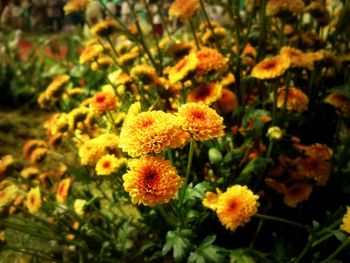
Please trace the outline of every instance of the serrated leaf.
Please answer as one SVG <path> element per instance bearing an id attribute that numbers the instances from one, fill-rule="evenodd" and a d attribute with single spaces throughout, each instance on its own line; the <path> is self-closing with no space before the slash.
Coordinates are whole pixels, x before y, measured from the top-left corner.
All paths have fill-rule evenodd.
<path id="1" fill-rule="evenodd" d="M 193 235 L 192 231 L 188 229 L 178 229 L 174 231 L 168 231 L 167 235 L 166 236 L 166 241 L 164 245 L 162 250 L 162 254 L 165 255 L 172 249 L 173 249 L 173 256 L 176 262 L 183 260 L 188 251 L 190 247 L 191 241 L 191 239 Z"/>
<path id="2" fill-rule="evenodd" d="M 251 257 L 247 255 L 243 249 L 237 249 L 232 251 L 231 250 L 230 257 L 230 263 L 255 263 L 255 260 Z"/>

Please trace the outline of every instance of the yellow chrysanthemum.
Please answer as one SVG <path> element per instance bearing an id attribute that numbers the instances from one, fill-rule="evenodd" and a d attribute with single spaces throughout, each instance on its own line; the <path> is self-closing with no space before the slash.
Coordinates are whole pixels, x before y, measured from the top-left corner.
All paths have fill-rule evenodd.
<path id="1" fill-rule="evenodd" d="M 198 87 L 189 93 L 187 100 L 189 102 L 193 102 L 204 103 L 208 105 L 209 105 L 216 101 L 221 97 L 222 93 L 222 87 L 220 83 L 205 83 Z"/>
<path id="2" fill-rule="evenodd" d="M 20 173 L 21 177 L 25 178 L 23 179 L 28 179 L 34 176 L 39 174 L 40 172 L 41 171 L 37 168 L 33 166 L 31 166 L 29 167 L 23 168 Z"/>
<path id="3" fill-rule="evenodd" d="M 36 188 L 32 188 L 28 193 L 27 198 L 26 205 L 28 209 L 31 214 L 36 214 L 42 205 L 42 202 L 40 188 L 38 187 L 34 187 Z"/>
<path id="4" fill-rule="evenodd" d="M 68 116 L 68 129 L 69 131 L 73 131 L 77 128 L 79 127 L 79 123 L 83 123 L 86 119 L 90 111 L 87 107 L 81 106 L 79 107 L 74 109 L 67 114 Z"/>
<path id="5" fill-rule="evenodd" d="M 350 118 L 350 98 L 340 93 L 335 91 L 336 92 L 333 92 L 326 97 L 324 101 L 329 104 L 336 108 L 340 115 L 341 115 L 348 118 L 349 116 Z"/>
<path id="6" fill-rule="evenodd" d="M 174 84 L 178 81 L 185 79 L 189 74 L 195 70 L 197 65 L 198 61 L 197 57 L 195 53 L 190 53 L 190 54 L 186 56 L 178 62 L 175 66 L 170 69 L 169 74 L 169 79 L 170 83 Z"/>
<path id="7" fill-rule="evenodd" d="M 28 160 L 30 163 L 34 164 L 41 163 L 39 162 L 43 161 L 47 154 L 48 150 L 49 149 L 45 148 L 39 147 L 40 148 L 35 148 L 31 153 Z"/>
<path id="8" fill-rule="evenodd" d="M 57 192 L 56 195 L 56 199 L 59 204 L 64 203 L 68 195 L 71 183 L 71 179 L 70 178 L 66 178 L 62 180 L 61 180 L 58 186 Z"/>
<path id="9" fill-rule="evenodd" d="M 130 65 L 139 57 L 139 53 L 135 52 L 129 52 L 127 53 L 126 53 L 118 57 L 118 64 L 121 66 Z"/>
<path id="10" fill-rule="evenodd" d="M 0 178 L 2 178 L 5 174 L 5 173 L 8 169 L 8 167 L 14 163 L 14 159 L 12 155 L 6 155 L 2 157 L 1 156 L 0 163 Z"/>
<path id="11" fill-rule="evenodd" d="M 340 227 L 341 230 L 347 232 L 349 235 L 350 233 L 350 208 L 348 205 L 347 207 L 347 211 L 342 220 L 342 223 Z"/>
<path id="12" fill-rule="evenodd" d="M 167 56 L 172 56 L 176 59 L 179 59 L 190 53 L 190 52 L 194 47 L 192 43 L 193 42 L 185 41 L 181 42 L 177 42 L 173 43 L 167 48 L 166 53 Z"/>
<path id="13" fill-rule="evenodd" d="M 127 191 L 132 199 L 132 203 L 137 204 L 143 204 L 147 206 L 153 206 L 167 203 L 170 199 L 174 199 L 182 182 L 182 178 L 178 174 L 176 168 L 172 166 L 170 161 L 161 159 L 160 157 L 144 156 L 139 159 L 130 160 L 130 169 L 127 173 L 123 175 L 124 184 L 123 184 L 125 191 Z"/>
<path id="14" fill-rule="evenodd" d="M 80 55 L 79 59 L 79 63 L 81 64 L 85 64 L 94 60 L 103 52 L 104 48 L 99 44 L 92 44 L 94 45 L 87 46 Z"/>
<path id="15" fill-rule="evenodd" d="M 314 62 L 313 55 L 310 55 L 310 53 L 304 53 L 300 50 L 295 48 L 289 47 L 282 47 L 280 51 L 281 55 L 286 57 L 290 60 L 291 64 L 291 68 L 303 68 L 311 70 L 315 69 L 314 68 Z"/>
<path id="16" fill-rule="evenodd" d="M 91 67 L 91 68 L 93 71 L 102 70 L 104 71 L 105 70 L 112 66 L 114 63 L 113 59 L 111 57 L 102 55 L 103 56 L 99 56 L 96 61 L 92 62 Z"/>
<path id="17" fill-rule="evenodd" d="M 18 187 L 16 185 L 12 184 L 11 184 L 4 188 L 5 189 L 0 190 L 0 208 L 1 208 L 10 204 L 16 197 L 19 191 Z"/>
<path id="18" fill-rule="evenodd" d="M 155 69 L 153 67 L 146 65 L 139 65 L 132 68 L 130 73 L 131 77 L 136 78 L 138 78 L 143 84 L 147 85 L 154 84 L 158 84 L 159 82 L 159 78 L 157 74 Z"/>
<path id="19" fill-rule="evenodd" d="M 95 111 L 99 114 L 102 114 L 108 111 L 112 110 L 116 108 L 116 103 L 117 101 L 116 96 L 114 92 L 106 91 L 100 91 L 94 95 L 92 102 L 92 106 Z"/>
<path id="20" fill-rule="evenodd" d="M 196 69 L 196 73 L 200 75 L 204 75 L 211 72 L 222 72 L 226 70 L 227 68 L 227 62 L 224 56 L 215 49 L 207 48 L 208 47 L 204 47 L 199 50 L 196 54 L 198 61 Z"/>
<path id="21" fill-rule="evenodd" d="M 200 5 L 199 0 L 175 0 L 171 5 L 169 9 L 169 16 L 172 17 L 176 17 L 180 19 L 183 22 L 187 21 L 193 17 L 198 9 Z"/>
<path id="22" fill-rule="evenodd" d="M 109 175 L 115 172 L 117 168 L 118 162 L 118 158 L 114 157 L 116 156 L 112 154 L 109 154 L 102 156 L 99 160 L 96 165 L 96 171 L 97 175 Z"/>
<path id="23" fill-rule="evenodd" d="M 252 216 L 257 212 L 257 207 L 260 205 L 257 201 L 259 197 L 252 192 L 247 186 L 235 185 L 228 188 L 227 191 L 221 194 L 218 199 L 216 212 L 219 219 L 223 226 L 227 229 L 234 231 L 240 226 L 242 226 L 249 222 Z"/>
<path id="24" fill-rule="evenodd" d="M 47 143 L 45 141 L 36 139 L 32 139 L 25 142 L 22 149 L 22 153 L 25 159 L 29 160 L 32 153 L 36 148 L 44 148 L 48 147 Z"/>
<path id="25" fill-rule="evenodd" d="M 290 61 L 287 57 L 279 55 L 278 54 L 277 56 L 266 58 L 257 64 L 253 69 L 251 73 L 251 76 L 256 78 L 259 79 L 273 79 L 280 76 L 284 74 L 286 70 L 290 67 Z"/>
<path id="26" fill-rule="evenodd" d="M 303 91 L 295 87 L 289 87 L 288 91 L 286 109 L 289 111 L 296 111 L 300 113 L 301 113 L 307 110 L 308 108 L 309 99 Z M 278 89 L 277 103 L 277 107 L 279 108 L 283 108 L 286 93 L 286 89 L 285 87 Z M 272 100 L 274 100 L 272 92 L 270 95 Z"/>
<path id="27" fill-rule="evenodd" d="M 216 191 L 216 193 L 211 192 L 207 192 L 205 193 L 205 197 L 202 201 L 202 204 L 206 207 L 214 211 L 216 211 L 217 207 L 218 201 L 222 193 L 220 189 L 217 188 Z"/>
<path id="28" fill-rule="evenodd" d="M 151 152 L 158 153 L 162 151 L 166 151 L 168 147 L 172 147 L 176 142 L 177 137 L 181 132 L 180 126 L 177 118 L 175 115 L 161 111 L 150 111 L 148 112 L 143 112 L 138 114 L 132 118 L 128 114 L 120 133 L 120 142 L 119 147 L 131 156 L 135 157 L 140 155 L 144 155 Z"/>
<path id="29" fill-rule="evenodd" d="M 204 104 L 194 103 L 188 103 L 181 106 L 178 110 L 178 117 L 181 125 L 183 129 L 191 134 L 195 140 L 202 141 L 209 140 L 213 138 L 223 136 L 224 132 L 223 118 L 217 114 L 217 112 L 213 109 Z"/>
<path id="30" fill-rule="evenodd" d="M 91 0 L 70 0 L 65 4 L 64 9 L 65 15 L 68 15 L 72 13 L 80 12 L 84 12 L 87 6 Z"/>
<path id="31" fill-rule="evenodd" d="M 62 87 L 68 82 L 70 78 L 68 75 L 64 74 L 65 75 L 62 75 L 54 77 L 53 81 L 49 84 L 45 91 L 45 97 L 48 99 L 54 98 L 58 98 L 63 92 L 63 91 Z"/>
<path id="32" fill-rule="evenodd" d="M 303 0 L 269 0 L 267 3 L 266 10 L 266 14 L 269 16 L 278 16 L 282 18 L 283 17 L 287 18 L 291 16 L 296 16 L 300 14 L 303 10 L 305 6 Z"/>
<path id="33" fill-rule="evenodd" d="M 115 33 L 119 30 L 119 27 L 117 21 L 114 19 L 108 19 L 97 23 L 91 28 L 90 32 L 96 37 L 107 37 Z"/>

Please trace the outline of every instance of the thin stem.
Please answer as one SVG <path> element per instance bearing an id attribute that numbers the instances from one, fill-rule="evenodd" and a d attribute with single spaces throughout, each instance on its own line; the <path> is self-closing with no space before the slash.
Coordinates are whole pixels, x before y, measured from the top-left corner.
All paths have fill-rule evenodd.
<path id="1" fill-rule="evenodd" d="M 184 197 L 185 197 L 186 192 L 189 178 L 190 173 L 192 164 L 194 148 L 194 144 L 195 140 L 192 138 L 190 142 L 190 146 L 188 160 L 186 171 L 186 173 L 183 187 L 181 192 L 179 201 L 180 207 L 182 206 Z"/>
<path id="2" fill-rule="evenodd" d="M 275 125 L 276 123 L 277 108 L 278 94 L 278 84 L 277 82 L 273 84 L 273 103 L 272 120 L 272 125 Z"/>
<path id="3" fill-rule="evenodd" d="M 294 263 L 297 263 L 301 261 L 301 260 L 306 254 L 312 246 L 313 238 L 312 234 L 310 232 L 309 238 L 308 236 L 308 241 L 305 247 L 304 248 L 295 260 Z"/>
<path id="4" fill-rule="evenodd" d="M 160 213 L 169 225 L 176 225 L 176 221 L 168 215 L 164 209 L 165 208 L 161 205 L 157 206 L 157 207 Z"/>
<path id="5" fill-rule="evenodd" d="M 254 243 L 256 239 L 262 228 L 264 221 L 264 219 L 260 219 L 257 229 L 249 245 L 250 248 L 253 248 Z"/>
<path id="6" fill-rule="evenodd" d="M 260 33 L 258 47 L 258 53 L 256 59 L 256 61 L 260 61 L 264 54 L 264 47 L 265 47 L 264 43 L 266 40 L 266 8 L 267 0 L 263 0 L 261 1 L 260 18 Z"/>
<path id="7" fill-rule="evenodd" d="M 331 233 L 330 233 L 324 236 L 316 241 L 312 244 L 312 247 L 315 247 L 327 240 L 333 236 L 334 236 L 335 233 L 333 232 Z"/>
<path id="8" fill-rule="evenodd" d="M 171 149 L 172 148 L 168 147 L 167 150 L 168 157 L 171 162 L 172 165 L 174 165 L 174 162 Z"/>
<path id="9" fill-rule="evenodd" d="M 192 20 L 190 20 L 189 23 L 191 31 L 192 34 L 195 41 L 196 47 L 199 51 L 200 48 L 200 44 L 196 34 L 194 26 Z"/>
<path id="10" fill-rule="evenodd" d="M 341 245 L 330 255 L 325 259 L 320 262 L 321 263 L 325 263 L 329 262 L 334 258 L 344 249 L 348 246 L 350 245 L 350 237 L 347 238 L 347 239 L 343 241 Z"/>
<path id="11" fill-rule="evenodd" d="M 257 213 L 254 215 L 259 218 L 269 220 L 283 223 L 291 225 L 296 227 L 303 228 L 307 230 L 309 229 L 309 227 L 305 225 L 292 221 L 282 218 L 271 216 L 261 214 Z"/>

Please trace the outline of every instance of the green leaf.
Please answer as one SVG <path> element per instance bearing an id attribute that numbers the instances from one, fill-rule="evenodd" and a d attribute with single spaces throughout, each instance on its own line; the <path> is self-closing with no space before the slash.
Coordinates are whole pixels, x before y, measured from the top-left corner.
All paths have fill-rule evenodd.
<path id="1" fill-rule="evenodd" d="M 167 254 L 172 248 L 173 250 L 173 256 L 176 262 L 178 262 L 184 259 L 185 255 L 187 254 L 191 244 L 191 240 L 193 236 L 192 230 L 188 229 L 178 229 L 174 231 L 168 231 L 167 235 L 166 236 L 166 241 L 163 247 L 162 252 L 163 256 Z"/>
<path id="2" fill-rule="evenodd" d="M 215 263 L 226 262 L 225 258 L 223 254 L 224 252 L 221 248 L 211 244 L 216 240 L 215 235 L 211 235 L 206 237 L 195 251 L 190 253 L 188 260 L 189 263 Z"/>
<path id="3" fill-rule="evenodd" d="M 210 162 L 212 163 L 210 164 L 218 164 L 218 163 L 222 162 L 223 157 L 222 156 L 221 152 L 216 148 L 210 148 L 208 153 Z"/>
<path id="4" fill-rule="evenodd" d="M 230 263 L 255 263 L 256 261 L 251 257 L 247 255 L 244 249 L 237 249 L 232 251 L 231 250 L 230 257 Z"/>
<path id="5" fill-rule="evenodd" d="M 227 153 L 224 157 L 223 159 L 223 163 L 231 163 L 235 161 L 240 160 L 242 157 L 243 159 L 244 154 L 242 150 L 240 149 L 236 149 L 232 151 Z"/>
<path id="6" fill-rule="evenodd" d="M 347 239 L 348 235 L 343 232 L 339 230 L 336 230 L 334 234 L 339 241 L 345 241 L 343 240 Z"/>
<path id="7" fill-rule="evenodd" d="M 263 172 L 265 168 L 267 161 L 266 159 L 261 157 L 256 157 L 258 158 L 255 158 L 247 164 L 247 165 L 242 171 L 235 182 L 243 184 L 248 184 L 254 174 L 258 174 Z"/>
<path id="8" fill-rule="evenodd" d="M 213 188 L 210 184 L 210 183 L 205 181 L 200 183 L 199 183 L 192 188 L 191 191 L 191 197 L 195 197 L 201 199 L 203 199 L 205 195 L 205 192 L 213 190 Z"/>

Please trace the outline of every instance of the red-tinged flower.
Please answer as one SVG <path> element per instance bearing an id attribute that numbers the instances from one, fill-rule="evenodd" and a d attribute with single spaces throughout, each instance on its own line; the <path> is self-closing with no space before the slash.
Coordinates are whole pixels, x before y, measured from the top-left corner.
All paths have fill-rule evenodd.
<path id="1" fill-rule="evenodd" d="M 222 94 L 218 101 L 220 108 L 223 112 L 231 112 L 237 109 L 238 106 L 238 102 L 236 94 L 230 90 L 225 88 L 222 89 Z"/>
<path id="2" fill-rule="evenodd" d="M 205 83 L 191 91 L 188 96 L 187 101 L 190 102 L 204 103 L 208 105 L 209 105 L 216 101 L 221 97 L 222 93 L 222 88 L 221 84 L 217 83 Z"/>
<path id="3" fill-rule="evenodd" d="M 117 100 L 116 97 L 115 93 L 110 91 L 101 91 L 97 93 L 96 93 L 94 97 L 92 102 L 92 106 L 97 113 L 102 114 L 106 112 L 107 111 L 113 110 L 115 109 Z"/>
<path id="4" fill-rule="evenodd" d="M 296 207 L 298 203 L 299 203 L 308 199 L 312 191 L 313 187 L 309 184 L 300 182 L 301 183 L 296 183 L 291 186 L 287 187 L 286 186 L 286 190 L 284 194 L 284 203 L 288 206 L 292 207 Z"/>
<path id="5" fill-rule="evenodd" d="M 171 165 L 170 161 L 161 159 L 160 157 L 154 157 L 146 155 L 138 159 L 131 160 L 129 164 L 130 169 L 127 173 L 123 175 L 124 184 L 123 184 L 125 191 L 127 191 L 132 199 L 132 203 L 137 204 L 143 204 L 147 206 L 153 206 L 167 203 L 168 202 L 175 197 L 182 182 L 182 178 L 179 176 L 175 167 Z"/>
<path id="6" fill-rule="evenodd" d="M 58 186 L 57 192 L 56 195 L 56 199 L 59 204 L 64 203 L 68 195 L 71 183 L 71 179 L 70 178 L 66 178 L 66 179 L 61 180 Z"/>

